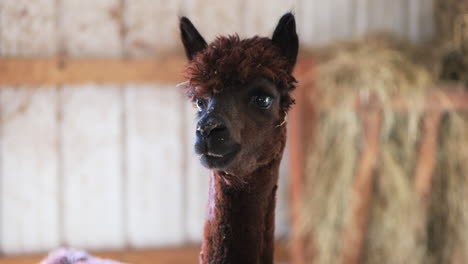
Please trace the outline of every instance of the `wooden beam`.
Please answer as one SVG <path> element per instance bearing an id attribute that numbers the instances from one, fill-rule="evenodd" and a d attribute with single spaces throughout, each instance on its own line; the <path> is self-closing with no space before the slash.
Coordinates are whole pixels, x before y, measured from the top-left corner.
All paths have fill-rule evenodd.
<path id="1" fill-rule="evenodd" d="M 60 58 L 56 57 L 38 58 L 13 58 L 5 57 L 0 59 L 0 85 L 30 85 L 59 84 L 98 83 L 111 83 L 115 84 L 124 83 L 140 83 L 151 82 L 176 83 L 183 80 L 183 76 L 182 72 L 185 64 L 185 59 L 180 57 L 173 57 L 153 59 L 97 58 Z"/>
<path id="2" fill-rule="evenodd" d="M 290 182 L 291 224 L 292 233 L 291 244 L 291 262 L 294 264 L 304 264 L 306 261 L 306 252 L 305 254 L 306 244 L 300 236 L 300 218 L 301 205 L 304 198 L 304 170 L 305 162 L 304 155 L 305 151 L 303 141 L 304 143 L 302 120 L 303 120 L 305 101 L 305 89 L 310 88 L 311 84 L 306 84 L 301 81 L 306 77 L 304 74 L 309 72 L 312 67 L 312 63 L 309 60 L 309 63 L 300 63 L 296 68 L 296 74 L 299 84 L 294 94 L 296 102 L 289 114 L 288 135 L 288 143 L 291 151 L 289 159 L 290 163 Z"/>
<path id="3" fill-rule="evenodd" d="M 457 110 L 468 111 L 468 88 L 459 84 L 440 84 L 430 89 L 426 96 L 424 104 L 422 107 L 427 111 L 442 111 Z M 357 97 L 350 110 L 357 111 L 366 111 L 371 108 L 377 109 L 382 108 L 382 103 L 374 96 L 372 100 Z M 394 97 L 390 103 L 392 109 L 397 112 L 406 112 L 408 109 L 416 107 L 412 103 L 407 100 L 407 97 Z M 313 103 L 319 105 L 320 105 L 320 111 L 325 112 L 335 108 L 335 104 L 329 103 L 324 104 L 318 95 Z"/>
<path id="4" fill-rule="evenodd" d="M 110 83 L 114 84 L 129 83 L 147 83 L 151 82 L 170 83 L 177 83 L 183 81 L 183 72 L 186 62 L 186 58 L 175 56 L 162 58 L 102 58 L 38 57 L 25 58 L 23 57 L 0 57 L 0 85 L 40 85 L 96 83 Z M 303 68 L 310 64 L 310 58 L 304 58 L 298 62 L 298 68 Z"/>
<path id="5" fill-rule="evenodd" d="M 379 143 L 382 119 L 382 113 L 377 109 L 371 109 L 363 113 L 363 130 L 365 135 L 363 149 L 359 163 L 356 172 L 354 183 L 352 187 L 351 216 L 350 222 L 345 228 L 343 235 L 343 245 L 342 257 L 343 263 L 350 264 L 357 264 L 361 262 L 367 228 L 369 210 L 372 198 L 373 190 L 374 176 L 379 150 Z"/>
<path id="6" fill-rule="evenodd" d="M 122 58 L 71 58 L 49 57 L 26 58 L 18 57 L 4 57 L 0 58 L 0 85 L 26 85 L 35 86 L 49 84 L 49 85 L 60 84 L 105 83 L 119 84 L 124 83 L 148 83 L 152 82 L 169 83 L 177 83 L 183 81 L 183 70 L 186 63 L 186 58 L 174 56 L 163 58 L 138 58 L 134 59 Z"/>
<path id="7" fill-rule="evenodd" d="M 423 202 L 429 194 L 431 189 L 432 177 L 436 165 L 437 153 L 437 146 L 438 132 L 441 120 L 441 112 L 437 111 L 431 111 L 426 114 L 424 121 L 424 133 L 420 143 L 419 155 L 414 179 L 414 187 L 416 192 L 420 197 Z"/>

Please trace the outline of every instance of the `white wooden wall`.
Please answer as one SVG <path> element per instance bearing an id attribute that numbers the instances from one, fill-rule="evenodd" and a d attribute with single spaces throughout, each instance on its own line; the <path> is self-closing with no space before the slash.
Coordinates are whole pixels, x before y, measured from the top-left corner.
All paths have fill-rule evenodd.
<path id="1" fill-rule="evenodd" d="M 200 241 L 207 193 L 207 171 L 201 167 L 192 153 L 194 130 L 194 111 L 173 83 L 112 85 L 89 84 L 40 87 L 8 86 L 0 89 L 0 251 L 6 255 L 50 250 L 61 245 L 95 249 L 105 248 L 168 246 Z M 326 44 L 333 40 L 357 36 L 376 30 L 387 30 L 416 41 L 429 40 L 432 34 L 432 0 L 266 0 L 250 1 L 184 0 L 0 0 L 0 55 L 5 56 L 159 56 L 180 53 L 181 49 L 178 38 L 177 17 L 182 14 L 189 16 L 207 39 L 213 39 L 216 35 L 237 32 L 242 36 L 270 35 L 278 19 L 284 12 L 291 10 L 296 12 L 301 43 L 305 46 Z M 287 175 L 287 162 L 284 162 L 281 171 L 277 217 L 277 235 L 282 238 L 288 234 Z"/>

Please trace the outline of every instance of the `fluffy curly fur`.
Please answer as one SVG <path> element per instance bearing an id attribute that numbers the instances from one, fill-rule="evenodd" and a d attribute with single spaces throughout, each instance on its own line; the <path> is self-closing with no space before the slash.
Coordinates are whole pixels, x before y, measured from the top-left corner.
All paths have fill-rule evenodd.
<path id="1" fill-rule="evenodd" d="M 272 43 L 271 39 L 262 37 L 255 37 L 241 40 L 237 34 L 225 37 L 219 37 L 214 41 L 205 49 L 197 54 L 188 64 L 185 71 L 185 76 L 189 81 L 186 90 L 187 96 L 192 100 L 198 97 L 202 97 L 208 94 L 217 93 L 227 89 L 237 89 L 247 82 L 254 78 L 263 77 L 273 81 L 277 86 L 281 95 L 281 109 L 286 112 L 295 101 L 289 94 L 295 88 L 296 80 L 291 73 L 292 67 L 286 57 L 282 56 L 278 47 Z"/>

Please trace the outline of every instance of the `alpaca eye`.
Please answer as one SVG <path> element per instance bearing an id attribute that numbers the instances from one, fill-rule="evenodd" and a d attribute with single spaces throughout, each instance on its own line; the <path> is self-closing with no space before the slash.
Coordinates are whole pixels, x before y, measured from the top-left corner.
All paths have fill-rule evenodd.
<path id="1" fill-rule="evenodd" d="M 254 104 L 258 107 L 263 109 L 267 109 L 271 107 L 273 101 L 272 97 L 268 96 L 254 96 L 253 99 Z"/>
<path id="2" fill-rule="evenodd" d="M 195 102 L 199 112 L 201 112 L 205 109 L 206 105 L 206 101 L 204 99 L 198 98 L 194 100 L 196 101 Z"/>

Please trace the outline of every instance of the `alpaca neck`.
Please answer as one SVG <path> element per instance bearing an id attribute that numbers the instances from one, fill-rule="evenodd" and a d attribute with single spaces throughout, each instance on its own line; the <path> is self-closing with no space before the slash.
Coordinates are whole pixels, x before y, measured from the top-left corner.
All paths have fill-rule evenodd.
<path id="1" fill-rule="evenodd" d="M 246 178 L 250 179 L 248 183 L 241 187 L 233 187 L 224 179 L 221 172 L 212 171 L 210 177 L 210 185 L 207 217 L 205 222 L 204 237 L 200 259 L 200 263 L 207 264 L 235 263 L 254 264 L 272 264 L 274 247 L 274 218 L 275 200 L 280 159 L 272 161 L 269 165 L 258 169 Z"/>

